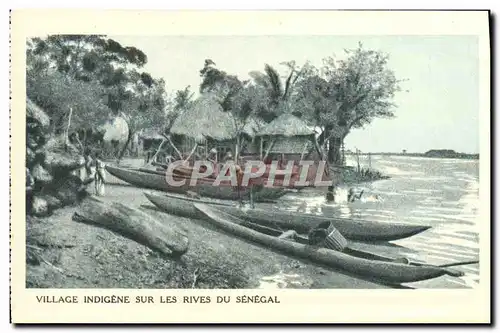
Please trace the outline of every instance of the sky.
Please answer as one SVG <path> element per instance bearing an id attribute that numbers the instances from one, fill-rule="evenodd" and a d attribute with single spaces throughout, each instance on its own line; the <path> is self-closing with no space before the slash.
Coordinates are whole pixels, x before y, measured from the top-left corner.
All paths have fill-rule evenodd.
<path id="1" fill-rule="evenodd" d="M 237 76 L 242 80 L 249 79 L 248 72 L 256 70 L 263 71 L 265 64 L 269 64 L 285 75 L 286 69 L 280 62 L 295 60 L 298 66 L 308 61 L 319 68 L 324 58 L 331 56 L 339 58 L 345 57 L 344 49 L 356 48 L 359 41 L 365 48 L 382 51 L 389 54 L 388 66 L 395 72 L 397 78 L 406 80 L 401 85 L 405 91 L 398 93 L 394 100 L 397 105 L 395 112 L 396 117 L 391 119 L 377 119 L 362 129 L 355 129 L 346 137 L 345 144 L 347 149 L 359 149 L 364 152 L 424 152 L 431 149 L 452 149 L 460 152 L 479 153 L 479 72 L 478 39 L 474 36 L 190 36 L 109 36 L 125 46 L 134 46 L 142 50 L 148 57 L 148 62 L 143 69 L 156 77 L 165 79 L 167 91 L 176 91 L 189 85 L 197 92 L 201 81 L 199 70 L 203 67 L 205 59 L 212 59 L 220 69 Z"/>

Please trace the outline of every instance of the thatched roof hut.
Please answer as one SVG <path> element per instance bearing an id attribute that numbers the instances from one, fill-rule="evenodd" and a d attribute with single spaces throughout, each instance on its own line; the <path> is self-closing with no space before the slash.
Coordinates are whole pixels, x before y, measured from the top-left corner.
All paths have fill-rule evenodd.
<path id="1" fill-rule="evenodd" d="M 243 133 L 249 136 L 249 137 L 253 137 L 257 136 L 262 129 L 266 126 L 266 124 L 262 119 L 253 117 L 249 117 L 246 122 L 243 128 Z"/>
<path id="2" fill-rule="evenodd" d="M 236 131 L 234 121 L 230 113 L 224 112 L 220 104 L 214 95 L 210 94 L 205 94 L 197 99 L 190 108 L 181 113 L 174 122 L 169 132 L 175 135 L 180 135 L 192 138 L 197 142 L 202 142 L 207 138 L 221 141 L 233 139 L 236 135 Z"/>
<path id="3" fill-rule="evenodd" d="M 314 128 L 311 127 L 301 119 L 289 113 L 285 113 L 280 116 L 272 121 L 259 131 L 258 136 L 283 136 L 287 137 L 302 136 L 309 136 L 315 134 Z"/>
<path id="4" fill-rule="evenodd" d="M 311 127 L 305 122 L 299 118 L 286 112 L 268 124 L 257 134 L 261 139 L 261 150 L 267 151 L 267 153 L 292 154 L 303 155 L 308 152 L 314 147 L 315 131 L 313 127 Z"/>

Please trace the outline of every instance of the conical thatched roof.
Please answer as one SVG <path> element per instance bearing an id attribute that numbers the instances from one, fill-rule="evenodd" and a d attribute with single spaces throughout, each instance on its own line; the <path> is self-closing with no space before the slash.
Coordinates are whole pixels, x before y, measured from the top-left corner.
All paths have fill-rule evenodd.
<path id="1" fill-rule="evenodd" d="M 253 117 L 249 117 L 246 122 L 243 128 L 242 132 L 252 137 L 257 135 L 260 131 L 262 129 L 266 126 L 266 124 L 262 119 Z"/>
<path id="2" fill-rule="evenodd" d="M 223 110 L 216 98 L 210 94 L 206 94 L 195 100 L 191 107 L 178 116 L 170 130 L 172 134 L 188 136 L 199 142 L 203 141 L 206 137 L 221 141 L 229 140 L 235 137 L 236 133 L 235 125 L 231 115 Z"/>
<path id="3" fill-rule="evenodd" d="M 297 117 L 289 113 L 285 113 L 275 119 L 264 127 L 258 134 L 260 136 L 275 136 L 279 135 L 287 137 L 299 136 L 314 135 L 315 133 L 314 129 L 309 126 L 304 121 Z"/>

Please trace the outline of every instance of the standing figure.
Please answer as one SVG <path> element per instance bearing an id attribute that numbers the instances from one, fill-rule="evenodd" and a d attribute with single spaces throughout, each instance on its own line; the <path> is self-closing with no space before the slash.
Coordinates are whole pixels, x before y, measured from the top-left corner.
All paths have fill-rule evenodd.
<path id="1" fill-rule="evenodd" d="M 95 171 L 93 167 L 93 161 L 90 150 L 86 150 L 84 158 L 85 159 L 85 163 L 83 167 L 83 168 L 80 169 L 80 177 L 83 181 L 86 184 L 90 183 L 94 180 L 95 176 Z"/>
<path id="2" fill-rule="evenodd" d="M 96 195 L 100 196 L 104 196 L 105 194 L 105 187 L 106 175 L 105 164 L 100 158 L 100 156 L 97 152 L 96 156 L 95 165 L 95 185 Z"/>
<path id="3" fill-rule="evenodd" d="M 212 148 L 207 155 L 207 160 L 215 164 L 216 162 L 217 164 L 217 150 L 216 148 Z"/>
<path id="4" fill-rule="evenodd" d="M 329 185 L 328 188 L 326 196 L 326 200 L 329 202 L 334 202 L 335 200 L 335 187 L 333 185 Z"/>
<path id="5" fill-rule="evenodd" d="M 230 150 L 225 154 L 224 161 L 225 162 L 232 162 L 233 160 L 233 156 L 231 151 Z"/>

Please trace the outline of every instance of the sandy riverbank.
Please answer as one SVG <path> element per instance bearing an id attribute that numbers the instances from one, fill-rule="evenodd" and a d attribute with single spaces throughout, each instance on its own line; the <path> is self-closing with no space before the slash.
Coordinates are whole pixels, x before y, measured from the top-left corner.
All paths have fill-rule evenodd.
<path id="1" fill-rule="evenodd" d="M 27 264 L 27 287 L 44 288 L 299 288 L 385 288 L 382 286 L 361 280 L 321 267 L 285 256 L 214 230 L 202 222 L 173 216 L 156 210 L 145 197 L 142 190 L 112 179 L 108 179 L 113 184 L 106 186 L 106 196 L 101 200 L 121 202 L 129 206 L 143 209 L 161 221 L 170 220 L 186 230 L 190 238 L 190 247 L 180 263 L 160 258 L 146 247 L 109 231 L 75 222 L 71 218 L 77 207 L 67 207 L 57 211 L 50 217 L 38 220 L 30 230 L 31 234 L 40 234 L 35 238 L 38 243 L 30 245 L 29 251 L 36 251 L 42 259 L 40 264 Z"/>

